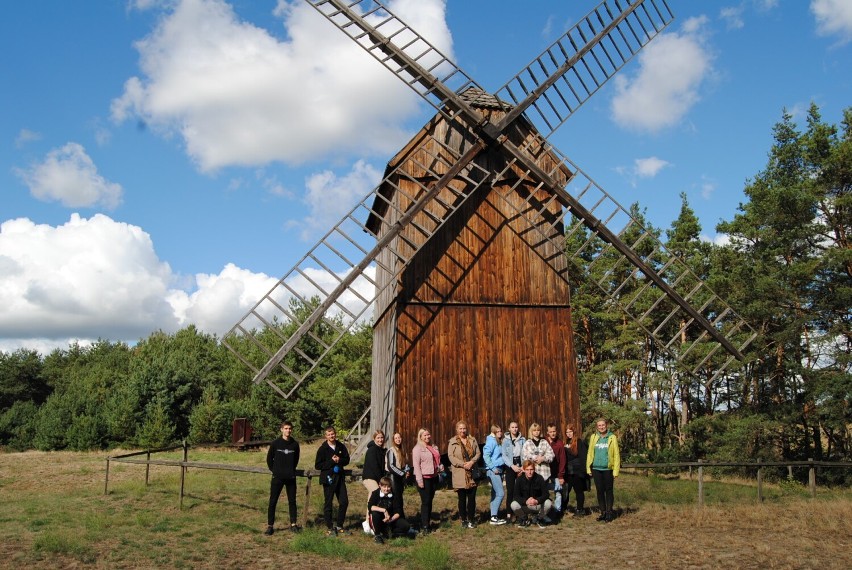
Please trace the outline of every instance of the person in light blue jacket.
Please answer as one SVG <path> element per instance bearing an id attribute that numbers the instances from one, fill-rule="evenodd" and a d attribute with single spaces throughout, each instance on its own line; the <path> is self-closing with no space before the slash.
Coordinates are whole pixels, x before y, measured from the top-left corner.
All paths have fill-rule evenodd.
<path id="1" fill-rule="evenodd" d="M 502 476 L 504 469 L 504 463 L 502 447 L 503 437 L 503 431 L 501 427 L 496 425 L 491 425 L 491 434 L 487 437 L 483 452 L 484 459 L 487 470 L 487 474 L 491 483 L 490 520 L 490 525 L 505 525 L 507 521 L 498 517 L 499 509 L 503 499 L 504 493 Z"/>
<path id="2" fill-rule="evenodd" d="M 514 494 L 515 482 L 517 478 L 523 475 L 521 457 L 525 439 L 520 431 L 519 424 L 515 421 L 510 421 L 508 430 L 503 439 L 502 446 L 503 459 L 505 467 L 504 471 L 506 486 L 506 494 L 507 518 L 512 517 L 511 503 L 514 499 Z"/>

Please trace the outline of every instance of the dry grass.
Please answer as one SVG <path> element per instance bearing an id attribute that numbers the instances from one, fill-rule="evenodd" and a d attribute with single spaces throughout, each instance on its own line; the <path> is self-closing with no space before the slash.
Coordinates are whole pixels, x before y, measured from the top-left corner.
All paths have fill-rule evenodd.
<path id="1" fill-rule="evenodd" d="M 179 469 L 152 466 L 150 487 L 144 485 L 144 466 L 113 464 L 110 471 L 110 495 L 103 495 L 105 453 L 0 453 L 0 567 L 185 568 L 280 568 L 282 564 L 304 568 L 490 568 L 679 568 L 849 568 L 852 549 L 852 492 L 821 489 L 817 499 L 809 499 L 802 489 L 768 485 L 766 502 L 758 504 L 750 482 L 713 482 L 707 489 L 713 498 L 705 508 L 695 506 L 695 481 L 674 481 L 625 475 L 616 480 L 616 502 L 623 514 L 611 524 L 598 523 L 591 517 L 564 520 L 560 525 L 542 529 L 481 526 L 473 531 L 463 531 L 454 520 L 455 494 L 440 490 L 435 503 L 443 518 L 442 529 L 428 538 L 379 546 L 358 533 L 331 540 L 313 531 L 320 509 L 320 492 L 313 493 L 308 531 L 297 536 L 284 532 L 262 537 L 269 478 L 262 475 L 193 469 L 189 471 L 183 510 L 178 509 Z M 264 453 L 192 452 L 189 459 L 263 465 Z M 356 483 L 350 485 L 350 525 L 356 526 L 365 489 Z M 407 513 L 413 517 L 420 503 L 412 489 L 406 496 Z M 487 509 L 487 488 L 483 488 L 477 503 L 482 516 Z"/>

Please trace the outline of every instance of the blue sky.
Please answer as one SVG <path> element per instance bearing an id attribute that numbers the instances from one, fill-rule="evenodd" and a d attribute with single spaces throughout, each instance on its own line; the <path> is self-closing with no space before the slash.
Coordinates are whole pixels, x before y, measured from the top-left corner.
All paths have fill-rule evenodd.
<path id="1" fill-rule="evenodd" d="M 61 0 L 38 0 L 5 5 L 0 32 L 0 351 L 29 347 L 43 351 L 100 338 L 133 342 L 158 329 L 172 331 L 192 323 L 211 333 L 222 334 L 302 256 L 346 209 L 376 185 L 387 161 L 429 117 L 431 108 L 300 0 L 221 0 L 68 2 Z M 801 125 L 810 101 L 820 105 L 825 121 L 839 123 L 844 108 L 852 106 L 852 3 L 847 0 L 703 2 L 669 0 L 676 21 L 572 117 L 550 140 L 623 205 L 639 201 L 653 224 L 666 228 L 677 215 L 683 191 L 700 217 L 707 240 L 723 240 L 714 225 L 735 215 L 745 182 L 765 166 L 772 128 L 785 107 Z M 598 3 L 589 1 L 397 0 L 388 3 L 397 14 L 446 53 L 484 88 L 495 91 Z"/>

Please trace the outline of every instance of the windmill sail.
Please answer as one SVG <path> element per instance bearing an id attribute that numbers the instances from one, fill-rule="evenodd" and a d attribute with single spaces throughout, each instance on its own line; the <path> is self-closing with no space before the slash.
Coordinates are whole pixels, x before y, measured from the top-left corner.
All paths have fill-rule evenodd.
<path id="1" fill-rule="evenodd" d="M 470 103 L 472 96 L 487 95 L 469 76 L 377 0 L 305 0 L 407 84 L 450 122 L 464 125 L 473 141 L 464 152 L 448 148 L 415 167 L 426 170 L 433 182 L 405 202 L 409 208 L 390 217 L 398 224 L 372 248 L 360 245 L 354 237 L 367 228 L 362 220 L 382 215 L 375 206 L 392 207 L 379 190 L 406 171 L 398 168 L 339 223 L 226 335 L 225 343 L 255 372 L 255 382 L 265 380 L 287 397 L 334 347 L 310 331 L 320 323 L 334 328 L 338 340 L 386 290 L 371 295 L 357 286 L 358 279 L 369 279 L 369 266 L 382 262 L 381 251 L 388 250 L 395 261 L 382 268 L 397 276 L 416 250 L 396 247 L 402 226 L 423 210 L 434 223 L 419 229 L 428 240 L 462 203 L 495 174 L 474 167 L 472 161 L 483 149 L 502 154 L 507 165 L 524 172 L 528 182 L 544 189 L 560 203 L 565 220 L 570 214 L 591 233 L 586 246 L 596 237 L 623 259 L 628 272 L 605 276 L 597 284 L 620 303 L 661 346 L 681 358 L 702 352 L 692 371 L 707 363 L 721 345 L 733 357 L 742 357 L 741 351 L 752 339 L 748 326 L 661 244 L 583 172 L 548 143 L 547 138 L 632 57 L 666 27 L 673 17 L 664 0 L 605 0 L 498 91 L 502 98 L 493 98 L 506 112 L 499 124 L 490 123 Z M 287 298 L 296 298 L 305 303 L 318 299 L 309 316 L 302 318 L 286 308 Z M 313 267 L 338 275 L 336 287 L 324 287 L 309 278 Z M 636 245 L 623 242 L 630 229 L 644 241 L 656 241 L 648 255 L 637 254 Z M 546 153 L 560 156 L 563 163 L 548 171 L 543 170 L 537 158 Z M 297 294 L 291 282 L 298 277 L 314 287 L 309 295 Z M 523 124 L 539 127 L 540 138 L 517 136 Z M 268 376 L 279 367 L 287 373 L 287 390 Z M 309 354 L 299 346 L 305 336 L 321 346 Z M 286 334 L 275 324 L 280 321 L 295 322 L 296 330 Z M 719 345 L 708 351 L 696 350 L 708 336 Z M 345 294 L 355 298 L 354 309 L 341 300 Z M 330 318 L 336 312 L 348 315 L 344 320 Z M 556 170 L 573 174 L 556 177 Z M 638 299 L 655 295 L 650 303 Z M 577 232 L 580 224 L 566 223 Z M 609 229 L 623 221 L 617 231 Z M 690 301 L 701 302 L 697 309 Z M 684 348 L 684 339 L 693 343 Z"/>

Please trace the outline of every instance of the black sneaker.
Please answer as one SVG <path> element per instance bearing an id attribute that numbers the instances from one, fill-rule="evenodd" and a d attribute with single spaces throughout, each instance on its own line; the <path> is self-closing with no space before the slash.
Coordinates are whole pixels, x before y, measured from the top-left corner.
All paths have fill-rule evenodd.
<path id="1" fill-rule="evenodd" d="M 351 533 L 350 532 L 343 528 L 335 525 L 334 530 L 336 534 L 348 535 Z"/>
<path id="2" fill-rule="evenodd" d="M 272 525 L 268 525 L 264 532 L 264 535 L 269 536 L 273 534 L 274 532 L 274 528 Z"/>
<path id="3" fill-rule="evenodd" d="M 374 538 L 374 542 L 378 544 L 384 544 L 384 538 L 380 535 L 375 535 Z"/>
<path id="4" fill-rule="evenodd" d="M 335 537 L 338 535 L 337 530 L 336 528 L 329 528 L 331 529 L 327 529 L 325 533 L 327 537 L 328 536 Z"/>
<path id="5" fill-rule="evenodd" d="M 607 516 L 606 512 L 601 512 L 600 516 L 595 519 L 600 522 L 601 522 L 605 521 Z"/>
<path id="6" fill-rule="evenodd" d="M 296 523 L 292 523 L 289 528 L 291 532 L 296 533 L 301 531 L 301 527 L 297 524 Z"/>

